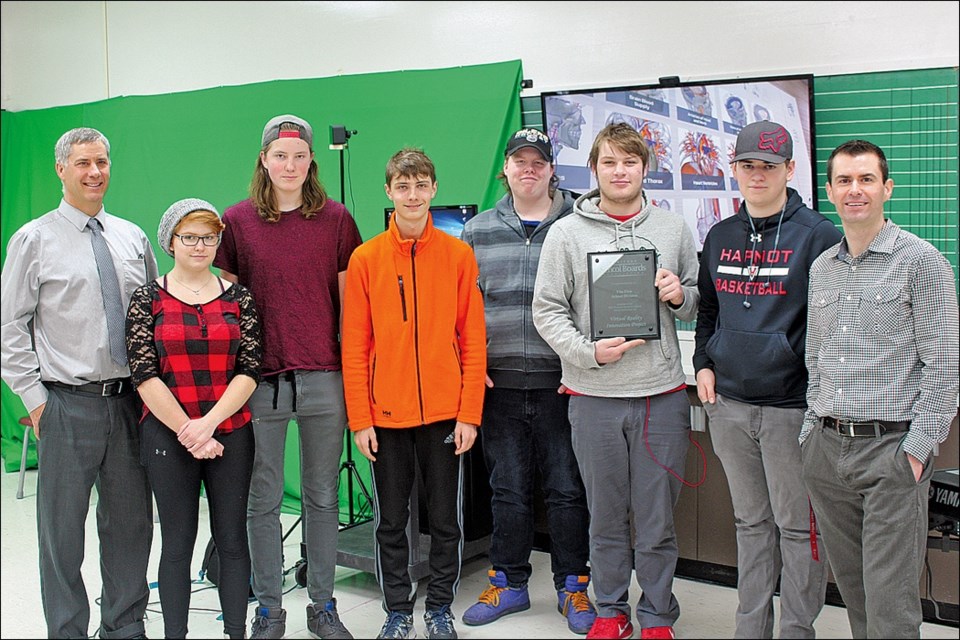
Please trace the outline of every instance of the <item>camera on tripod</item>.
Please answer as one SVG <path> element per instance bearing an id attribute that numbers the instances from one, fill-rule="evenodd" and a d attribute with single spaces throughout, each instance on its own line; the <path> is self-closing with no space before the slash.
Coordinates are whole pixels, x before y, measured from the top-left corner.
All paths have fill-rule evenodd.
<path id="1" fill-rule="evenodd" d="M 330 149 L 336 149 L 345 145 L 351 136 L 357 134 L 357 130 L 351 130 L 342 125 L 330 125 Z"/>

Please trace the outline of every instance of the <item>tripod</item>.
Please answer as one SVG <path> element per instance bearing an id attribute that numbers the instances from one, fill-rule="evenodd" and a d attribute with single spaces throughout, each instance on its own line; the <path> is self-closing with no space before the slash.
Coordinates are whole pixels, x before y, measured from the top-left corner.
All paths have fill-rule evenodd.
<path id="1" fill-rule="evenodd" d="M 345 470 L 347 474 L 348 506 L 348 521 L 338 523 L 340 531 L 364 524 L 373 518 L 369 515 L 361 516 L 354 506 L 354 482 L 356 482 L 368 505 L 372 505 L 372 498 L 361 477 L 352 456 L 353 443 L 352 445 L 349 429 L 345 434 L 344 446 L 346 454 L 346 458 L 341 464 L 338 471 L 338 478 Z M 291 569 L 284 572 L 294 571 L 296 583 L 301 587 L 307 587 L 307 551 L 301 535 L 300 552 L 300 557 Z M 281 545 L 302 522 L 303 517 L 301 514 L 281 538 Z"/>
<path id="2" fill-rule="evenodd" d="M 366 523 L 373 518 L 369 515 L 362 515 L 355 509 L 354 500 L 354 482 L 358 486 L 368 505 L 372 505 L 372 498 L 360 475 L 352 456 L 353 446 L 349 430 L 345 435 L 345 443 L 346 459 L 340 464 L 339 473 L 347 472 L 348 514 L 348 521 L 340 523 L 340 530 L 351 528 Z"/>
<path id="3" fill-rule="evenodd" d="M 347 476 L 348 510 L 348 521 L 339 523 L 342 530 L 363 524 L 371 520 L 373 516 L 360 516 L 354 505 L 354 482 L 358 486 L 368 505 L 372 505 L 372 498 L 358 471 L 352 455 L 353 445 L 349 430 L 345 434 L 344 448 L 346 453 L 346 459 L 341 463 L 338 474 L 342 474 L 346 470 Z M 357 134 L 357 130 L 351 130 L 342 125 L 330 125 L 330 149 L 339 151 L 339 182 L 341 203 L 345 205 L 345 177 L 344 152 L 347 148 L 349 138 L 353 135 Z"/>

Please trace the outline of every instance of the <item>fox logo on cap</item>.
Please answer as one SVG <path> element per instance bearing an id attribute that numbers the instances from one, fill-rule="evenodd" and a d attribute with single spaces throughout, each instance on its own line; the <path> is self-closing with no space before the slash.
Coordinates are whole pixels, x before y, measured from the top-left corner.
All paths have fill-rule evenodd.
<path id="1" fill-rule="evenodd" d="M 763 150 L 767 150 L 778 153 L 783 145 L 789 140 L 789 135 L 782 126 L 771 132 L 761 132 L 759 137 L 758 148 Z"/>
<path id="2" fill-rule="evenodd" d="M 766 121 L 759 121 L 746 126 L 739 132 L 735 147 L 735 154 L 731 162 L 755 160 L 777 164 L 791 161 L 793 153 L 793 142 L 790 134 L 782 124 Z"/>

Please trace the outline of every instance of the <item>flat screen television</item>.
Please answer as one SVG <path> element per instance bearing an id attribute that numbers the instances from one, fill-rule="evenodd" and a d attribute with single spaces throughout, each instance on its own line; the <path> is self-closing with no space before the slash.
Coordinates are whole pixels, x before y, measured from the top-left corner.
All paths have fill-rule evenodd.
<path id="1" fill-rule="evenodd" d="M 465 223 L 478 214 L 478 206 L 474 204 L 464 204 L 460 205 L 431 205 L 430 209 L 435 227 L 459 239 Z M 386 229 L 389 225 L 390 217 L 393 212 L 394 207 L 387 207 L 385 211 L 384 225 Z"/>
<path id="2" fill-rule="evenodd" d="M 608 123 L 627 122 L 643 135 L 651 149 L 651 160 L 644 188 L 649 199 L 659 206 L 682 214 L 690 226 L 700 251 L 708 229 L 716 222 L 737 212 L 741 196 L 729 168 L 738 132 L 747 124 L 766 119 L 785 125 L 794 141 L 795 178 L 788 185 L 797 190 L 807 205 L 816 209 L 812 74 L 774 77 L 645 85 L 541 93 L 541 105 L 546 131 L 552 142 L 560 187 L 582 194 L 596 187 L 594 176 L 586 164 L 595 135 Z"/>

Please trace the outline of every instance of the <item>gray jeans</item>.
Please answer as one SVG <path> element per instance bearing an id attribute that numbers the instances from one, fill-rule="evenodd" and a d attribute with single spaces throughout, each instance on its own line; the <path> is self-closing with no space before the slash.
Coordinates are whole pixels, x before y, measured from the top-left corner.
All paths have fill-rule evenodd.
<path id="1" fill-rule="evenodd" d="M 572 442 L 585 487 L 590 515 L 590 564 L 598 615 L 609 618 L 621 612 L 630 618 L 629 589 L 633 571 L 642 593 L 636 608 L 637 620 L 642 628 L 674 625 L 680 614 L 680 608 L 672 588 L 678 553 L 673 514 L 680 491 L 690 433 L 690 404 L 684 391 L 644 398 L 608 398 L 572 396 L 569 406 Z"/>
<path id="2" fill-rule="evenodd" d="M 774 622 L 773 596 L 780 579 L 780 638 L 815 638 L 813 624 L 824 604 L 827 581 L 826 561 L 823 545 L 817 545 L 818 559 L 813 559 L 811 533 L 810 505 L 802 476 L 802 464 L 798 439 L 804 413 L 801 408 L 780 408 L 745 404 L 717 394 L 715 404 L 705 404 L 712 443 L 727 476 L 735 515 L 738 559 L 738 608 L 736 614 L 735 638 L 772 638 Z"/>
<path id="3" fill-rule="evenodd" d="M 830 548 L 830 565 L 845 605 L 854 638 L 919 638 L 922 615 L 919 585 L 928 532 L 928 492 L 933 468 L 932 456 L 928 459 L 918 483 L 901 446 L 905 433 L 890 433 L 879 437 L 846 437 L 816 426 L 802 446 L 803 474 L 825 539 Z"/>
<path id="4" fill-rule="evenodd" d="M 261 382 L 249 401 L 256 447 L 247 514 L 247 522 L 253 577 L 253 590 L 261 606 L 275 608 L 282 606 L 283 559 L 281 537 L 280 509 L 284 493 L 284 471 L 285 445 L 288 423 L 295 419 L 299 427 L 302 506 L 302 539 L 306 546 L 307 562 L 307 592 L 313 602 L 324 603 L 333 596 L 339 523 L 338 484 L 340 460 L 343 448 L 346 419 L 341 371 L 296 371 Z"/>
<path id="5" fill-rule="evenodd" d="M 108 397 L 50 386 L 48 399 L 39 424 L 37 517 L 42 602 L 50 638 L 85 638 L 89 636 L 90 605 L 80 570 L 84 559 L 85 522 L 89 508 L 92 487 L 97 486 L 97 528 L 100 545 L 99 561 L 103 588 L 100 594 L 101 638 L 132 638 L 144 634 L 143 618 L 149 595 L 146 577 L 153 532 L 152 501 L 144 467 L 139 463 L 139 406 L 135 391 Z"/>

